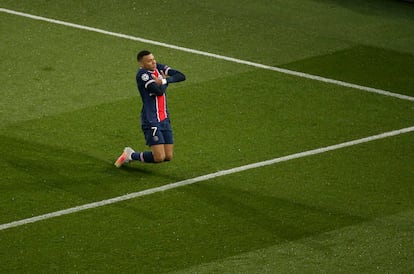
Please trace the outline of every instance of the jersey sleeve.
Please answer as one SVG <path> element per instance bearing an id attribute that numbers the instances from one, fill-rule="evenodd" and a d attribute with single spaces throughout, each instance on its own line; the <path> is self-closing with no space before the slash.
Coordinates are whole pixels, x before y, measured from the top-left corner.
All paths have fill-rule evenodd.
<path id="1" fill-rule="evenodd" d="M 145 70 L 140 70 L 137 75 L 136 79 L 139 86 L 143 87 L 149 94 L 151 96 L 157 95 L 158 96 L 163 95 L 165 91 L 165 87 L 161 87 L 157 85 L 150 72 Z"/>
<path id="2" fill-rule="evenodd" d="M 154 80 L 149 72 L 145 70 L 140 70 L 137 75 L 137 82 L 142 85 L 146 90 L 151 83 L 155 83 L 155 80 Z"/>
<path id="3" fill-rule="evenodd" d="M 165 78 L 167 79 L 167 83 L 172 83 L 184 81 L 186 79 L 185 75 L 181 72 L 177 70 L 171 68 L 167 65 L 159 64 L 157 64 L 157 69 L 163 72 L 163 73 L 169 77 Z"/>

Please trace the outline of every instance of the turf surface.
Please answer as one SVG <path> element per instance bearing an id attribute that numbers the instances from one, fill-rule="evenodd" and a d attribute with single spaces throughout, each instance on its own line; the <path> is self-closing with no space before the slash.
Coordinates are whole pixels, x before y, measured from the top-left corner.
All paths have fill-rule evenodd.
<path id="1" fill-rule="evenodd" d="M 211 58 L 39 21 L 1 12 L 1 45 L 0 171 L 0 224 L 135 192 L 222 170 L 361 138 L 414 125 L 413 102 L 319 82 Z M 192 185 L 107 206 L 0 231 L 0 273 L 32 272 L 51 273 L 61 272 L 220 273 L 306 272 L 317 273 L 408 273 L 414 269 L 413 222 L 414 208 L 413 167 L 414 157 L 413 132 L 355 146 L 217 178 Z M 241 1 L 171 1 L 150 7 L 139 1 L 1 1 L 0 7 L 85 25 L 326 77 L 413 96 L 414 24 L 414 5 L 400 1 L 264 1 L 259 3 Z M 126 144 L 138 149 L 145 148 L 139 125 L 140 100 L 135 87 L 136 52 L 143 48 L 151 48 L 159 61 L 185 72 L 188 81 L 169 87 L 169 102 L 176 142 L 174 162 L 160 165 L 133 164 L 120 169 L 113 168 L 113 162 Z"/>

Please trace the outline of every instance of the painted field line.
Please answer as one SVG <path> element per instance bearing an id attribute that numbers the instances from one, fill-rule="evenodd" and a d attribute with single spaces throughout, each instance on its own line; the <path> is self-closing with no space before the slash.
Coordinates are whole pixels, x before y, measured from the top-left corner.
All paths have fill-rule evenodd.
<path id="1" fill-rule="evenodd" d="M 414 101 L 414 97 L 400 94 L 380 89 L 354 84 L 342 81 L 309 74 L 267 65 L 239 59 L 202 51 L 169 44 L 147 39 L 104 30 L 96 28 L 72 23 L 54 19 L 33 15 L 25 13 L 2 8 L 0 8 L 0 12 L 3 12 L 33 19 L 66 26 L 79 29 L 95 32 L 107 35 L 145 43 L 181 51 L 214 58 L 227 61 L 259 68 L 278 72 L 299 77 L 346 87 L 383 95 L 410 101 Z"/>
<path id="2" fill-rule="evenodd" d="M 58 211 L 21 220 L 3 224 L 0 225 L 0 231 L 3 230 L 28 224 L 56 217 L 81 211 L 100 207 L 156 193 L 200 182 L 209 180 L 214 178 L 232 174 L 248 170 L 266 166 L 299 158 L 301 158 L 326 152 L 335 150 L 360 144 L 376 140 L 394 136 L 414 131 L 414 126 L 405 128 L 384 133 L 364 138 L 346 142 L 334 145 L 285 156 L 251 164 L 220 171 L 197 177 L 145 190 L 124 195 L 105 200 L 86 204 Z"/>

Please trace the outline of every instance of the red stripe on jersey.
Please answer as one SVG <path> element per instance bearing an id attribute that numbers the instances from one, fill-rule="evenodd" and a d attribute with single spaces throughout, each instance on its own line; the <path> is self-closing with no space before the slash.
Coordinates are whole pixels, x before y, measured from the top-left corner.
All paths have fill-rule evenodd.
<path id="1" fill-rule="evenodd" d="M 156 70 L 152 72 L 152 75 L 157 78 L 159 77 L 159 73 L 157 69 Z"/>
<path id="2" fill-rule="evenodd" d="M 164 94 L 160 96 L 156 96 L 156 97 L 157 117 L 159 122 L 160 122 L 166 119 L 167 117 L 166 100 L 165 94 Z"/>
<path id="3" fill-rule="evenodd" d="M 167 118 L 166 99 L 165 94 L 164 94 L 160 96 L 156 96 L 156 100 L 157 116 L 159 123 Z M 151 74 L 155 76 L 154 77 L 158 78 L 160 74 L 158 70 L 157 69 Z"/>

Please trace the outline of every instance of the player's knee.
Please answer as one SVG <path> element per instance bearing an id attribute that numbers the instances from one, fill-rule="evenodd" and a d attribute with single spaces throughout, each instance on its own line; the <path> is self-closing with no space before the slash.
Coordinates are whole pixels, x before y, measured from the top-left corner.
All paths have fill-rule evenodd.
<path id="1" fill-rule="evenodd" d="M 155 163 L 159 163 L 165 161 L 166 155 L 165 157 L 165 153 L 164 153 L 158 152 L 160 153 L 153 153 L 154 161 Z"/>
<path id="2" fill-rule="evenodd" d="M 172 161 L 173 157 L 173 155 L 166 155 L 165 159 L 163 160 L 166 161 Z"/>
<path id="3" fill-rule="evenodd" d="M 172 155 L 159 155 L 158 157 L 154 157 L 154 162 L 156 163 L 160 163 L 166 161 L 170 161 L 174 158 L 173 157 Z"/>
<path id="4" fill-rule="evenodd" d="M 154 154 L 154 161 L 155 163 L 159 163 L 165 161 L 165 156 L 161 155 L 155 156 Z"/>
<path id="5" fill-rule="evenodd" d="M 168 151 L 155 151 L 154 153 L 153 151 L 154 162 L 156 163 L 160 163 L 166 161 L 171 161 L 173 158 L 173 153 Z"/>

